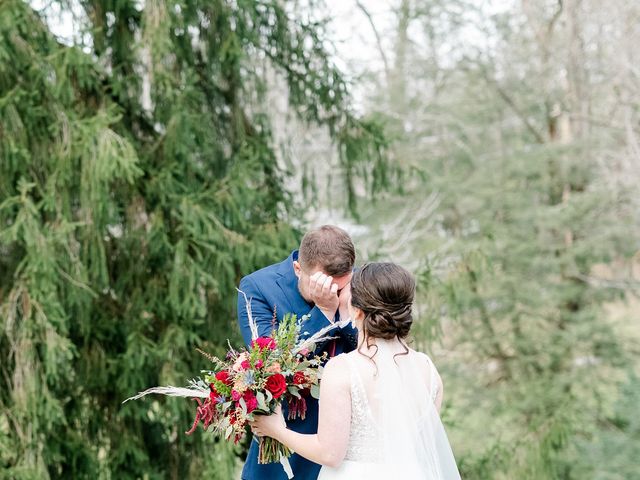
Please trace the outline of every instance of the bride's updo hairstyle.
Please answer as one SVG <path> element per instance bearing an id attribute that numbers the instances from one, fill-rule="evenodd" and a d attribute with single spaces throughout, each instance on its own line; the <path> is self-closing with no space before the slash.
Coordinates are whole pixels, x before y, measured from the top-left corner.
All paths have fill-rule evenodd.
<path id="1" fill-rule="evenodd" d="M 412 314 L 412 307 L 415 291 L 415 280 L 412 274 L 402 267 L 393 263 L 381 262 L 367 264 L 353 273 L 351 283 L 351 305 L 363 311 L 364 317 L 362 326 L 364 339 L 369 347 L 369 341 L 376 338 L 404 340 L 408 335 L 413 321 Z"/>

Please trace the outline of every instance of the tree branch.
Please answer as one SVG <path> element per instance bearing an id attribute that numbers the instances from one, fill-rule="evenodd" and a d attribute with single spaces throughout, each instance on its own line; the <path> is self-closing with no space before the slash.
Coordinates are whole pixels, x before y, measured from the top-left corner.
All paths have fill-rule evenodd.
<path id="1" fill-rule="evenodd" d="M 384 65 L 385 72 L 385 76 L 387 80 L 387 84 L 389 84 L 390 74 L 390 69 L 389 65 L 388 60 L 384 52 L 380 35 L 376 27 L 371 15 L 364 5 L 362 4 L 360 0 L 356 0 L 356 6 L 360 9 L 367 19 L 370 25 L 376 39 L 377 46 L 382 60 Z"/>
<path id="2" fill-rule="evenodd" d="M 495 79 L 489 77 L 483 67 L 481 68 L 482 74 L 487 83 L 493 86 L 498 94 L 512 109 L 524 124 L 527 129 L 534 137 L 538 143 L 545 144 L 545 137 L 535 128 L 524 113 L 520 109 L 515 102 L 498 83 Z"/>

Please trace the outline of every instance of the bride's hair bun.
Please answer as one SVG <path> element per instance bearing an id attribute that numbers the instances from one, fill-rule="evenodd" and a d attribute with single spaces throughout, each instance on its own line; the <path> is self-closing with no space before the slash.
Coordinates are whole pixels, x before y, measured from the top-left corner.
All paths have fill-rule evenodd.
<path id="1" fill-rule="evenodd" d="M 353 306 L 362 310 L 365 315 L 363 326 L 365 335 L 374 338 L 391 339 L 396 337 L 405 338 L 409 333 L 413 319 L 412 314 L 412 306 L 415 290 L 415 280 L 412 274 L 402 267 L 393 263 L 380 262 L 367 264 L 354 272 L 351 282 L 351 302 Z"/>

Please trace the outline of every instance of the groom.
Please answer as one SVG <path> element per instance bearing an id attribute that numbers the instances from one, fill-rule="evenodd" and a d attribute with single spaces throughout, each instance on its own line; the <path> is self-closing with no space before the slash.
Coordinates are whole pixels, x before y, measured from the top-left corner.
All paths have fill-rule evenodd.
<path id="1" fill-rule="evenodd" d="M 299 318 L 306 314 L 308 318 L 301 324 L 301 337 L 305 338 L 334 323 L 341 318 L 347 318 L 347 307 L 351 274 L 355 261 L 355 250 L 352 240 L 345 231 L 335 226 L 326 225 L 305 233 L 298 250 L 294 252 L 285 260 L 252 273 L 241 280 L 239 288 L 251 302 L 252 315 L 257 325 L 259 336 L 269 336 L 273 328 L 274 306 L 277 314 L 276 322 L 280 322 L 286 313 L 295 313 Z M 287 477 L 280 463 L 257 464 L 258 444 L 253 440 L 242 473 L 242 480 L 279 480 Z M 357 331 L 349 325 L 343 328 L 336 327 L 327 335 L 338 338 L 317 345 L 316 354 L 326 352 L 331 356 L 356 349 Z M 317 432 L 318 418 L 318 401 L 308 396 L 306 418 L 287 421 L 288 428 L 297 432 L 309 434 Z M 321 466 L 294 454 L 289 459 L 296 480 L 316 480 Z M 238 322 L 245 342 L 248 346 L 252 339 L 247 315 L 245 297 L 239 292 L 238 299 Z M 286 418 L 288 409 L 283 404 L 283 412 Z"/>

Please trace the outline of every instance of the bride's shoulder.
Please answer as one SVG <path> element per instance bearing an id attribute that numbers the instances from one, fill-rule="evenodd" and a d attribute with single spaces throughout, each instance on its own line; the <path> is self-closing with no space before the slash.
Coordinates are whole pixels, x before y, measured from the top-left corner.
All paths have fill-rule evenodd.
<path id="1" fill-rule="evenodd" d="M 430 356 L 425 353 L 418 351 L 410 349 L 411 351 L 416 353 L 421 360 L 421 368 L 424 372 L 426 376 L 429 380 L 431 384 L 431 388 L 436 390 L 434 392 L 442 391 L 443 385 L 441 377 L 435 365 Z"/>
<path id="2" fill-rule="evenodd" d="M 332 358 L 325 364 L 322 373 L 322 381 L 325 385 L 330 383 L 331 385 L 347 387 L 350 383 L 350 375 L 348 361 L 345 354 L 343 353 Z"/>
<path id="3" fill-rule="evenodd" d="M 420 362 L 424 368 L 431 370 L 432 369 L 437 370 L 430 356 L 423 352 L 416 350 L 410 348 L 409 350 L 414 353 L 416 357 L 420 359 Z"/>
<path id="4" fill-rule="evenodd" d="M 324 366 L 323 374 L 334 372 L 343 372 L 347 370 L 349 361 L 348 357 L 349 353 L 342 353 L 329 359 L 327 363 Z"/>
<path id="5" fill-rule="evenodd" d="M 410 348 L 410 351 L 414 353 L 423 359 L 428 362 L 431 362 L 431 358 L 425 353 L 421 351 L 415 350 Z"/>
<path id="6" fill-rule="evenodd" d="M 422 351 L 416 350 L 410 347 L 408 347 L 410 352 L 414 354 L 424 360 L 431 363 L 432 362 L 430 356 Z"/>

